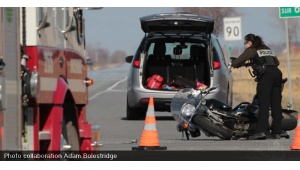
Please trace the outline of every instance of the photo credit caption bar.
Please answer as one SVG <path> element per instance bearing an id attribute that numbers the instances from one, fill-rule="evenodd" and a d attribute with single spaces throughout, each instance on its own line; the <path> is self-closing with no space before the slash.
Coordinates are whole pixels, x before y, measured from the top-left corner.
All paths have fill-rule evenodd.
<path id="1" fill-rule="evenodd" d="M 95 159 L 100 160 L 102 159 L 106 161 L 111 161 L 118 158 L 118 155 L 114 153 L 113 154 L 109 153 L 91 152 L 87 153 L 71 152 L 59 152 L 43 153 L 27 152 L 29 151 L 21 152 L 16 151 L 12 152 L 8 151 L 7 152 L 1 151 L 1 155 L 0 160 L 3 161 L 25 160 L 73 160 L 71 159 L 78 160 L 91 160 Z"/>

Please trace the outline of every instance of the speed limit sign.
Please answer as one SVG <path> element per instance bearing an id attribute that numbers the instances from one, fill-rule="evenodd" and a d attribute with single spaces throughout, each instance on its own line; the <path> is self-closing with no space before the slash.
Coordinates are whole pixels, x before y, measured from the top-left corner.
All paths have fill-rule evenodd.
<path id="1" fill-rule="evenodd" d="M 228 18 L 224 18 L 224 37 L 225 41 L 242 40 L 242 36 L 241 23 L 241 17 L 232 17 Z"/>

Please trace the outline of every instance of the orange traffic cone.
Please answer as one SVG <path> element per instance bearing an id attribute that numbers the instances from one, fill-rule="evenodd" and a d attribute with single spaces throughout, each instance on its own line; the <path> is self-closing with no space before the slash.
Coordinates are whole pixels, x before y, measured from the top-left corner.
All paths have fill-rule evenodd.
<path id="1" fill-rule="evenodd" d="M 289 147 L 293 150 L 299 150 L 300 148 L 300 114 L 298 114 L 298 118 L 297 122 L 298 120 L 297 126 L 295 130 L 294 139 L 293 144 Z"/>
<path id="2" fill-rule="evenodd" d="M 166 147 L 160 147 L 159 144 L 158 133 L 156 127 L 156 120 L 154 112 L 154 106 L 153 97 L 150 97 L 147 111 L 145 121 L 144 129 L 141 136 L 140 142 L 140 146 L 138 147 L 132 147 L 132 150 L 165 150 L 168 148 Z"/>

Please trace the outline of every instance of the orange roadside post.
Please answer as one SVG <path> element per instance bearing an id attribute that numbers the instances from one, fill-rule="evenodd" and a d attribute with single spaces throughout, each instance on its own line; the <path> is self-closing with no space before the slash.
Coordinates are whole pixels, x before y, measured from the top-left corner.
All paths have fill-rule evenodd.
<path id="1" fill-rule="evenodd" d="M 300 150 L 300 115 L 298 112 L 297 128 L 296 126 L 294 137 L 293 144 L 289 147 L 293 150 Z"/>
<path id="2" fill-rule="evenodd" d="M 145 121 L 144 129 L 141 136 L 140 143 L 138 147 L 132 147 L 132 150 L 142 150 L 146 151 L 153 150 L 165 150 L 168 148 L 166 147 L 160 147 L 159 144 L 158 133 L 156 127 L 156 120 L 154 112 L 154 104 L 153 97 L 150 97 L 147 111 Z"/>

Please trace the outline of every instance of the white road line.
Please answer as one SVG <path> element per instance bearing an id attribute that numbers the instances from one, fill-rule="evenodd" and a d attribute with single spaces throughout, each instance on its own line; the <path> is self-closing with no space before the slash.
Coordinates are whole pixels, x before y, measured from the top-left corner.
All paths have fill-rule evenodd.
<path id="1" fill-rule="evenodd" d="M 117 90 L 114 89 L 110 90 L 110 92 L 127 92 L 127 90 Z"/>
<path id="2" fill-rule="evenodd" d="M 115 83 L 115 84 L 103 91 L 101 91 L 98 93 L 89 98 L 89 100 L 92 100 L 98 96 L 106 92 L 110 91 L 114 88 L 119 84 L 124 81 L 127 80 L 127 75 L 125 78 Z"/>

